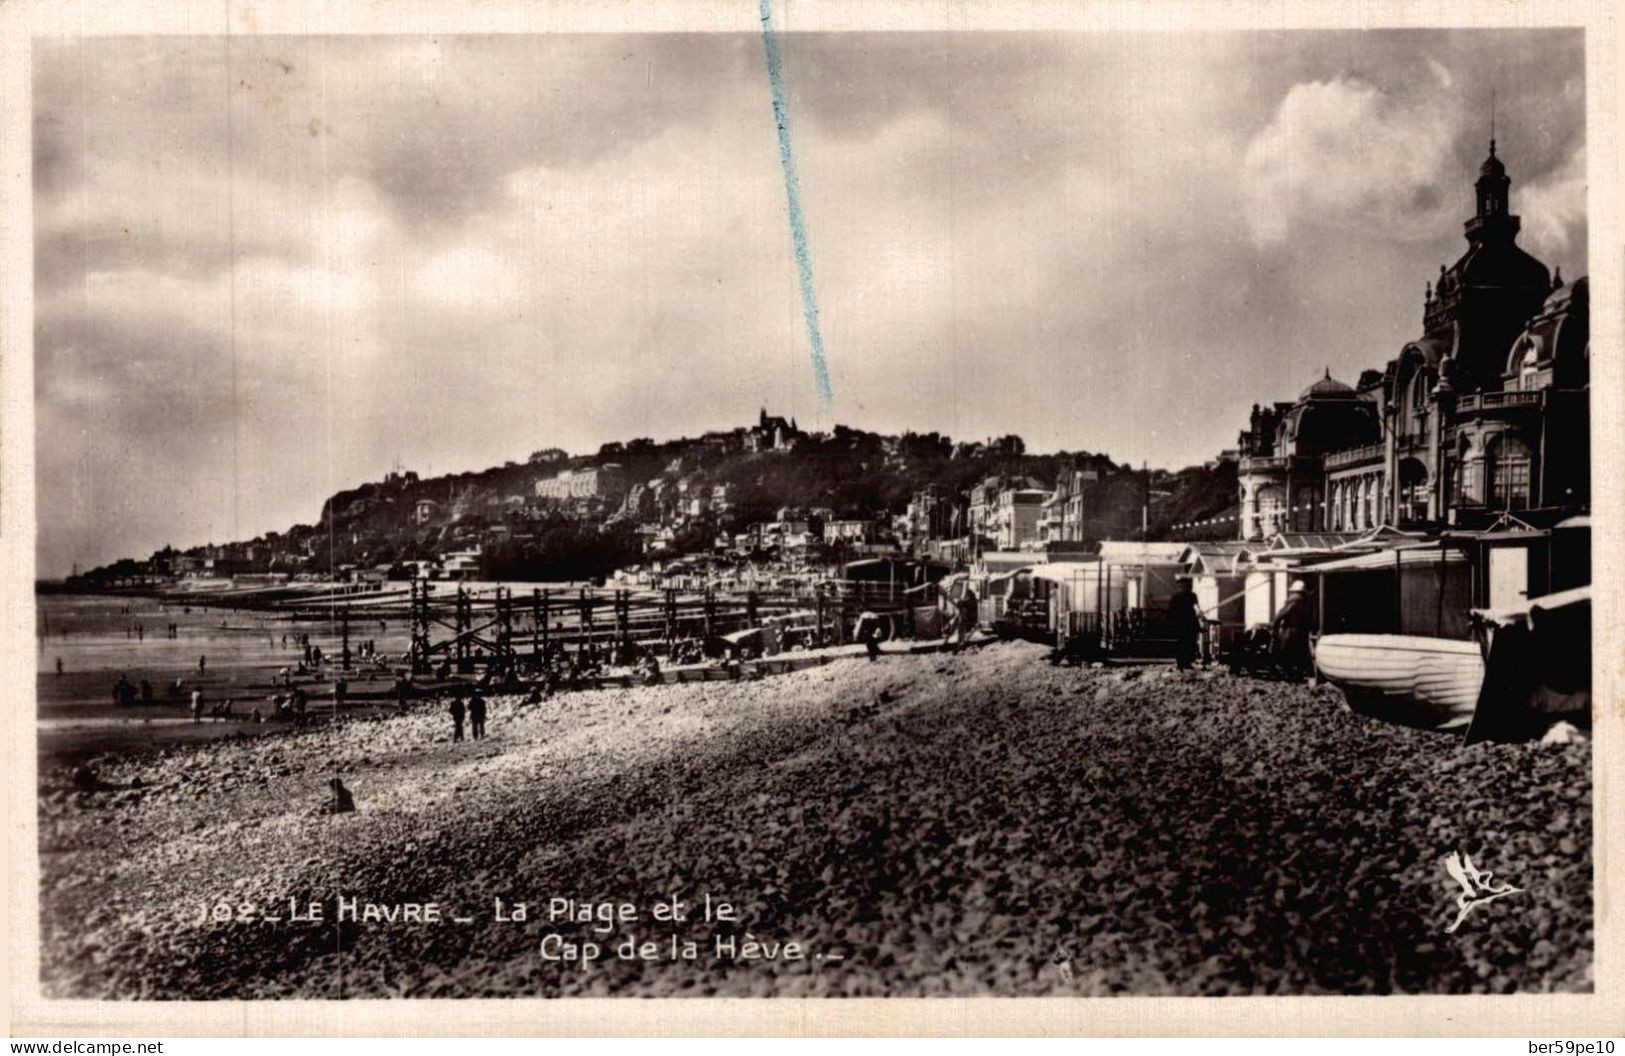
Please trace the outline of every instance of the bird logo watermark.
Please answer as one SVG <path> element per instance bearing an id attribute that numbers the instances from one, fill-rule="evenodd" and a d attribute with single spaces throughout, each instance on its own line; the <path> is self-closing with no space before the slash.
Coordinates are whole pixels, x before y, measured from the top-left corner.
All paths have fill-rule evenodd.
<path id="1" fill-rule="evenodd" d="M 1505 883 L 1498 885 L 1492 882 L 1493 873 L 1476 868 L 1470 857 L 1456 852 L 1452 852 L 1442 860 L 1446 871 L 1463 891 L 1457 898 L 1458 915 L 1444 930 L 1446 934 L 1454 933 L 1464 921 L 1473 908 L 1509 894 L 1518 893 L 1523 889 Z"/>

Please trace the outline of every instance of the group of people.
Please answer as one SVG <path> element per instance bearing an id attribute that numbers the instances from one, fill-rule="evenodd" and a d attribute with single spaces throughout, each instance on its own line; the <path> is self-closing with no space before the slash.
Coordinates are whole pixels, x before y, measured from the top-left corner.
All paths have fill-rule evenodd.
<path id="1" fill-rule="evenodd" d="M 461 689 L 454 691 L 448 709 L 453 721 L 453 741 L 464 741 L 464 730 L 465 716 L 468 721 L 473 739 L 483 739 L 486 731 L 487 702 L 479 688 L 475 687 L 470 694 L 465 706 Z"/>
<path id="2" fill-rule="evenodd" d="M 309 696 L 302 687 L 295 687 L 287 694 L 278 693 L 272 696 L 272 703 L 279 718 L 289 719 L 302 726 L 307 720 Z"/>
<path id="3" fill-rule="evenodd" d="M 235 718 L 234 707 L 234 701 L 230 698 L 226 698 L 207 709 L 210 717 L 222 720 L 229 720 Z M 205 713 L 205 705 L 204 696 L 200 688 L 193 688 L 190 697 L 190 704 L 193 723 L 201 723 Z"/>
<path id="4" fill-rule="evenodd" d="M 1270 623 L 1264 645 L 1277 672 L 1285 678 L 1297 680 L 1306 677 L 1314 670 L 1310 652 L 1310 635 L 1314 621 L 1307 597 L 1307 585 L 1302 579 L 1291 582 L 1287 598 Z M 1175 642 L 1175 661 L 1181 671 L 1190 669 L 1198 658 L 1208 659 L 1203 643 L 1207 620 L 1190 577 L 1179 577 L 1176 592 L 1169 598 L 1168 619 Z M 1249 633 L 1257 634 L 1261 628 Z"/>
<path id="5" fill-rule="evenodd" d="M 121 706 L 129 706 L 138 703 L 151 704 L 155 701 L 151 684 L 145 678 L 140 681 L 138 690 L 136 685 L 130 682 L 125 674 L 121 674 L 113 685 L 113 704 Z M 58 675 L 62 672 L 61 660 L 58 660 Z"/>

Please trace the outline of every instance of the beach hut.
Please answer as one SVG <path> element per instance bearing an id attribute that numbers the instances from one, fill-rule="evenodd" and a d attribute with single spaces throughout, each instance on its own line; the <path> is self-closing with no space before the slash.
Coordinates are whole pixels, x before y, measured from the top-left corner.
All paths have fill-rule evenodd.
<path id="1" fill-rule="evenodd" d="M 1186 570 L 1180 558 L 1189 544 L 1181 542 L 1105 541 L 1100 545 L 1101 594 L 1114 602 L 1103 607 L 1104 639 L 1108 650 L 1139 655 L 1169 655 L 1173 648 L 1173 637 L 1167 626 L 1168 601 L 1178 588 L 1178 579 Z M 1121 605 L 1114 604 L 1121 590 Z"/>
<path id="2" fill-rule="evenodd" d="M 1188 544 L 1181 542 L 1107 541 L 1101 543 L 1100 562 L 1103 567 L 1108 590 L 1114 582 L 1121 582 L 1124 593 L 1124 608 L 1131 610 L 1158 611 L 1166 609 L 1168 600 L 1177 589 L 1177 580 L 1186 570 L 1181 558 Z"/>
<path id="3" fill-rule="evenodd" d="M 1515 739 L 1541 735 L 1557 720 L 1588 724 L 1591 710 L 1592 627 L 1591 586 L 1582 586 L 1506 607 L 1474 610 L 1472 615 L 1477 634 L 1485 644 L 1487 656 L 1483 687 L 1466 741 Z"/>
<path id="4" fill-rule="evenodd" d="M 1590 583 L 1590 518 L 1583 515 L 1560 520 L 1549 528 L 1537 527 L 1507 512 L 1486 530 L 1446 532 L 1445 539 L 1468 555 L 1475 569 L 1475 605 L 1488 609 L 1509 609 L 1545 595 Z"/>
<path id="5" fill-rule="evenodd" d="M 1248 543 L 1229 541 L 1225 542 L 1199 542 L 1188 545 L 1181 557 L 1204 618 L 1217 625 L 1218 634 L 1213 644 L 1222 652 L 1227 651 L 1231 643 L 1247 626 L 1246 607 L 1248 580 L 1254 561 L 1252 549 Z"/>
<path id="6" fill-rule="evenodd" d="M 1002 624 L 1011 599 L 1022 592 L 1023 597 L 1030 588 L 1023 578 L 1024 574 L 1030 574 L 1031 566 L 1024 566 L 986 575 L 981 579 L 979 595 L 979 622 L 990 627 Z"/>
<path id="7" fill-rule="evenodd" d="M 1051 562 L 1031 568 L 1031 577 L 1050 583 L 1049 628 L 1056 635 L 1057 645 L 1062 647 L 1072 638 L 1093 636 L 1098 638 L 1102 633 L 1102 614 L 1124 610 L 1127 606 L 1126 580 L 1122 576 L 1111 582 L 1105 574 L 1106 567 L 1100 560 Z"/>
<path id="8" fill-rule="evenodd" d="M 1243 576 L 1242 621 L 1245 627 L 1268 626 L 1286 601 L 1291 583 L 1321 565 L 1424 541 L 1424 537 L 1387 526 L 1380 526 L 1362 533 L 1279 533 L 1264 547 L 1249 551 L 1253 563 Z M 1305 581 L 1313 586 L 1312 576 Z"/>
<path id="9" fill-rule="evenodd" d="M 1569 589 L 1591 583 L 1591 523 L 1588 515 L 1568 517 L 1554 526 L 1549 547 L 1548 585 L 1555 592 Z"/>
<path id="10" fill-rule="evenodd" d="M 1470 633 L 1469 613 L 1473 600 L 1473 565 L 1459 549 L 1434 541 L 1365 553 L 1299 568 L 1288 574 L 1310 581 L 1316 602 L 1317 626 L 1321 634 L 1378 633 L 1462 639 Z"/>

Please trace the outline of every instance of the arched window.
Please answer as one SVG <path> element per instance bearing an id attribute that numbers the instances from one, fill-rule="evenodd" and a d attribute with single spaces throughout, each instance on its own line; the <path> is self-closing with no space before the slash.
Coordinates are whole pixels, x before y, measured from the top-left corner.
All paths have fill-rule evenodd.
<path id="1" fill-rule="evenodd" d="M 1531 460 L 1529 447 L 1520 438 L 1503 434 L 1493 437 L 1486 445 L 1484 463 L 1486 487 L 1485 503 L 1492 508 L 1505 509 L 1524 509 L 1530 504 Z"/>
<path id="2" fill-rule="evenodd" d="M 1413 445 L 1423 443 L 1428 434 L 1430 379 L 1424 365 L 1418 364 L 1415 373 L 1408 387 L 1407 401 L 1409 405 L 1410 417 L 1408 425 L 1402 424 L 1407 434 L 1400 437 L 1401 445 Z"/>
<path id="3" fill-rule="evenodd" d="M 1321 530 L 1322 494 L 1320 487 L 1313 485 L 1301 485 L 1296 488 L 1292 498 L 1292 508 L 1289 522 L 1294 531 L 1308 532 Z"/>
<path id="4" fill-rule="evenodd" d="M 1255 489 L 1255 500 L 1258 516 L 1260 531 L 1265 537 L 1271 536 L 1285 529 L 1285 497 L 1282 488 L 1273 484 L 1265 484 Z"/>
<path id="5" fill-rule="evenodd" d="M 1483 501 L 1482 474 L 1482 463 L 1470 457 L 1472 453 L 1470 438 L 1464 435 L 1458 442 L 1452 472 L 1452 504 L 1458 506 L 1481 505 Z"/>

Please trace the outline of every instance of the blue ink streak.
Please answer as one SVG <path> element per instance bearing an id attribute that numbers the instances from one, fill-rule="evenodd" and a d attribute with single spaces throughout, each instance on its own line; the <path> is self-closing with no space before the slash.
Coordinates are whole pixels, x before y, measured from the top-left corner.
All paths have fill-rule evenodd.
<path id="1" fill-rule="evenodd" d="M 827 408 L 832 402 L 833 396 L 824 353 L 798 182 L 793 161 L 786 100 L 783 89 L 781 65 L 771 13 L 771 0 L 759 0 L 765 55 L 787 195 L 789 219 L 800 286 L 804 316 L 809 335 L 815 379 L 822 402 Z"/>

